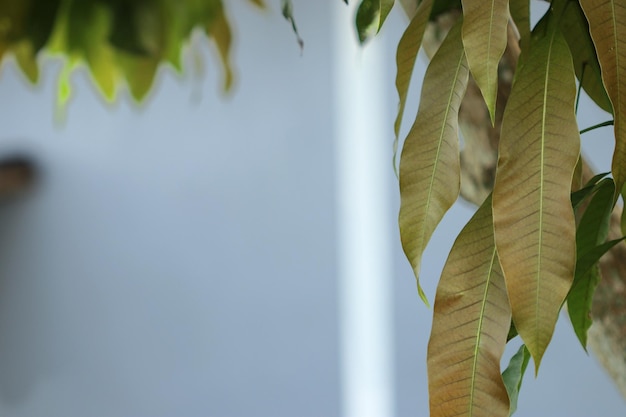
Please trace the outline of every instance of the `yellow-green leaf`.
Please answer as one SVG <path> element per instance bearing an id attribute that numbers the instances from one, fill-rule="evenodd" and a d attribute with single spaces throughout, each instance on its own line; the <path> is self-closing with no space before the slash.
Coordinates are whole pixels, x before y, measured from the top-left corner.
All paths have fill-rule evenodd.
<path id="1" fill-rule="evenodd" d="M 530 40 L 530 0 L 509 0 L 509 5 L 511 17 L 513 20 L 520 34 L 520 46 L 524 51 L 528 45 L 527 44 Z"/>
<path id="2" fill-rule="evenodd" d="M 495 121 L 495 114 L 498 80 L 498 65 L 507 44 L 507 28 L 509 15 L 508 10 L 508 0 L 462 0 L 464 20 L 463 27 L 463 42 L 469 66 L 471 73 L 480 89 L 490 114 L 492 125 Z"/>
<path id="3" fill-rule="evenodd" d="M 405 141 L 401 156 L 399 181 L 400 181 L 401 204 L 399 216 L 399 223 L 403 249 L 413 268 L 417 281 L 420 297 L 428 303 L 419 283 L 419 275 L 422 253 L 440 220 L 458 197 L 460 186 L 460 172 L 458 126 L 458 110 L 467 85 L 469 73 L 461 39 L 461 20 L 451 30 L 430 63 L 425 75 L 418 113 L 415 121 Z"/>
<path id="4" fill-rule="evenodd" d="M 589 23 L 589 27 L 602 72 L 602 77 L 614 111 L 614 128 L 616 144 L 612 164 L 612 172 L 615 179 L 617 189 L 621 190 L 626 181 L 626 5 L 623 1 L 611 0 L 579 0 Z"/>
<path id="5" fill-rule="evenodd" d="M 394 171 L 397 171 L 396 164 L 396 159 L 399 135 L 406 103 L 408 91 L 418 53 L 421 46 L 424 33 L 433 4 L 433 0 L 424 0 L 420 4 L 415 14 L 404 33 L 399 42 L 396 54 L 396 58 L 397 70 L 395 83 L 399 98 L 399 107 L 394 126 L 395 137 L 393 147 L 393 163 Z"/>
<path id="6" fill-rule="evenodd" d="M 494 220 L 496 243 L 507 285 L 515 326 L 532 355 L 537 369 L 551 338 L 560 308 L 570 288 L 574 276 L 575 260 L 575 223 L 570 198 L 572 178 L 579 155 L 580 141 L 574 109 L 576 90 L 574 72 L 568 47 L 559 30 L 551 29 L 543 36 L 534 37 L 528 57 L 519 70 L 504 114 L 493 198 Z"/>
<path id="7" fill-rule="evenodd" d="M 582 10 L 578 2 L 569 1 L 565 9 L 563 18 L 561 20 L 561 30 L 569 46 L 571 51 L 577 78 L 579 79 L 584 90 L 595 103 L 604 110 L 610 113 L 612 112 L 611 103 L 604 87 L 599 63 L 591 37 L 589 33 L 589 26 Z"/>
<path id="8" fill-rule="evenodd" d="M 222 9 L 220 12 L 205 28 L 208 35 L 216 45 L 222 65 L 224 76 L 223 87 L 224 91 L 228 91 L 232 85 L 234 76 L 232 66 L 230 59 L 230 55 L 232 40 L 232 35 L 229 23 Z"/>
<path id="9" fill-rule="evenodd" d="M 435 300 L 433 324 L 428 349 L 428 369 L 431 417 L 452 416 L 473 416 L 488 415 L 494 417 L 507 417 L 509 413 L 509 401 L 500 370 L 500 362 L 505 347 L 510 326 L 511 314 L 504 281 L 498 260 L 494 242 L 491 201 L 490 196 L 460 233 L 453 246 L 442 273 Z"/>

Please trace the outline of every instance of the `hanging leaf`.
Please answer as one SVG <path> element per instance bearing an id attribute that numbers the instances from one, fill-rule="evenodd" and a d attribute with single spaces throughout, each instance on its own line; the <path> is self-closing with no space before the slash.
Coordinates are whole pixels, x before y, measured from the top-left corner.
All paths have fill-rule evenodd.
<path id="1" fill-rule="evenodd" d="M 291 23 L 294 34 L 296 35 L 297 41 L 301 49 L 304 47 L 304 42 L 300 36 L 298 31 L 293 13 L 293 6 L 291 0 L 281 0 L 281 6 L 283 17 Z"/>
<path id="2" fill-rule="evenodd" d="M 480 89 L 490 114 L 492 126 L 495 122 L 495 114 L 498 80 L 498 66 L 507 44 L 507 28 L 509 15 L 508 8 L 508 0 L 493 0 L 489 3 L 482 0 L 462 0 L 464 21 L 463 26 L 463 42 L 469 66 L 471 73 Z"/>
<path id="3" fill-rule="evenodd" d="M 433 324 L 428 349 L 428 369 L 431 417 L 485 415 L 507 417 L 509 413 L 509 400 L 500 372 L 500 362 L 506 343 L 511 317 L 505 286 L 494 243 L 490 196 L 481 207 L 460 233 L 453 246 L 441 276 L 435 300 Z"/>
<path id="4" fill-rule="evenodd" d="M 531 31 L 530 22 L 530 4 L 529 0 L 509 0 L 509 5 L 511 17 L 513 20 L 520 34 L 520 46 L 522 50 L 526 49 L 530 40 Z"/>
<path id="5" fill-rule="evenodd" d="M 363 43 L 378 33 L 394 4 L 394 0 L 362 0 L 362 1 L 358 8 L 356 16 L 356 25 L 359 41 Z"/>
<path id="6" fill-rule="evenodd" d="M 580 3 L 589 23 L 589 28 L 595 47 L 602 72 L 602 78 L 612 104 L 614 119 L 614 128 L 616 144 L 612 164 L 612 171 L 616 184 L 616 189 L 621 190 L 626 181 L 626 87 L 626 69 L 622 63 L 626 63 L 626 8 L 623 2 L 612 0 L 580 0 Z"/>
<path id="7" fill-rule="evenodd" d="M 589 26 L 582 10 L 578 2 L 570 1 L 565 9 L 563 18 L 561 20 L 561 30 L 569 46 L 573 58 L 575 73 L 585 91 L 594 102 L 605 111 L 612 113 L 611 103 L 603 85 L 600 67 L 592 39 L 589 33 Z"/>
<path id="8" fill-rule="evenodd" d="M 502 376 L 510 401 L 510 409 L 509 416 L 512 416 L 517 409 L 517 405 L 524 375 L 530 359 L 530 354 L 525 345 L 522 345 L 511 359 L 507 368 L 502 374 Z"/>
<path id="9" fill-rule="evenodd" d="M 419 283 L 419 274 L 422 254 L 434 230 L 446 212 L 458 197 L 460 186 L 460 171 L 458 127 L 458 110 L 467 85 L 469 73 L 463 49 L 460 32 L 461 19 L 451 30 L 430 63 L 425 75 L 418 113 L 414 123 L 405 141 L 401 156 L 399 177 L 401 198 L 399 221 L 403 249 L 413 268 L 417 281 L 418 291 L 423 301 L 428 304 L 427 299 Z"/>
<path id="10" fill-rule="evenodd" d="M 397 176 L 396 162 L 399 134 L 404 113 L 407 97 L 409 87 L 419 49 L 420 49 L 423 37 L 433 3 L 433 0 L 424 0 L 420 4 L 415 14 L 401 38 L 399 42 L 396 54 L 396 58 L 397 70 L 395 83 L 399 98 L 399 107 L 394 126 L 395 137 L 393 147 L 393 166 Z"/>
<path id="11" fill-rule="evenodd" d="M 576 243 L 578 258 L 582 258 L 592 250 L 604 242 L 607 238 L 611 214 L 614 206 L 615 185 L 611 178 L 606 178 L 599 183 L 595 193 L 581 218 L 576 235 Z M 573 284 L 567 298 L 568 313 L 575 332 L 584 349 L 586 350 L 587 340 L 587 333 L 592 323 L 591 316 L 591 308 L 593 296 L 600 279 L 600 275 L 597 265 L 582 273 L 577 267 Z"/>
<path id="12" fill-rule="evenodd" d="M 597 187 L 600 180 L 610 174 L 608 173 L 601 173 L 596 175 L 585 184 L 581 189 L 571 193 L 571 202 L 574 209 L 577 209 L 582 202 L 590 195 L 597 190 Z"/>
<path id="13" fill-rule="evenodd" d="M 506 282 L 516 328 L 534 358 L 536 372 L 552 335 L 559 311 L 574 278 L 575 259 L 575 222 L 570 200 L 570 187 L 580 148 L 580 140 L 574 110 L 576 89 L 571 54 L 559 30 L 544 24 L 539 26 L 528 56 L 518 72 L 503 118 L 502 131 L 493 197 L 494 222 L 496 242 Z"/>

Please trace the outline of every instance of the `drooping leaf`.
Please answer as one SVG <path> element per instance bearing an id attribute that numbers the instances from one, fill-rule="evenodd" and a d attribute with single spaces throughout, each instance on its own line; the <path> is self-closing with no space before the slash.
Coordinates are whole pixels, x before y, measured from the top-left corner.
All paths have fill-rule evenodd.
<path id="1" fill-rule="evenodd" d="M 406 103 L 408 91 L 416 60 L 421 44 L 432 6 L 434 0 L 424 0 L 420 4 L 414 16 L 406 29 L 399 42 L 396 55 L 397 70 L 395 83 L 399 98 L 399 105 L 394 127 L 395 137 L 393 147 L 393 167 L 397 174 L 396 162 L 399 134 Z"/>
<path id="2" fill-rule="evenodd" d="M 281 0 L 281 8 L 284 18 L 290 22 L 298 43 L 301 49 L 304 47 L 304 43 L 302 39 L 299 34 L 296 24 L 293 12 L 293 6 L 291 0 Z"/>
<path id="3" fill-rule="evenodd" d="M 594 187 L 596 190 L 582 217 L 577 230 L 576 239 L 577 253 L 584 254 L 606 240 L 608 236 L 610 218 L 614 205 L 615 184 L 612 178 L 604 178 Z"/>
<path id="4" fill-rule="evenodd" d="M 509 416 L 512 416 L 517 409 L 517 404 L 525 372 L 531 356 L 525 345 L 522 345 L 517 352 L 513 355 L 506 370 L 501 374 L 510 400 L 510 409 Z"/>
<path id="5" fill-rule="evenodd" d="M 120 83 L 126 82 L 135 98 L 142 99 L 152 86 L 154 77 L 159 66 L 165 63 L 173 65 L 178 71 L 182 71 L 181 54 L 182 48 L 189 39 L 194 28 L 203 27 L 207 35 L 216 45 L 226 74 L 225 83 L 227 88 L 232 82 L 232 71 L 229 59 L 231 38 L 229 25 L 224 12 L 221 0 L 136 0 L 132 1 L 116 0 L 26 0 L 17 2 L 0 2 L 0 18 L 10 30 L 0 32 L 0 59 L 5 51 L 13 51 L 23 72 L 34 82 L 38 75 L 37 54 L 42 48 L 53 54 L 67 57 L 59 81 L 59 103 L 65 103 L 71 95 L 71 72 L 83 65 L 87 65 L 91 78 L 105 98 L 113 100 Z M 259 7 L 264 4 L 261 0 L 248 0 Z"/>
<path id="6" fill-rule="evenodd" d="M 589 251 L 585 253 L 580 255 L 577 259 L 576 272 L 576 277 L 582 277 L 590 271 L 593 267 L 600 259 L 603 255 L 616 245 L 621 242 L 625 239 L 623 236 L 622 238 L 611 240 L 598 245 Z"/>
<path id="7" fill-rule="evenodd" d="M 574 110 L 576 88 L 571 56 L 567 45 L 560 32 L 553 27 L 539 27 L 542 33 L 534 36 L 528 57 L 519 70 L 504 114 L 493 198 L 494 220 L 496 243 L 506 281 L 516 328 L 534 358 L 536 372 L 552 336 L 558 313 L 574 279 L 575 257 L 575 221 L 570 199 L 570 187 L 580 148 L 580 140 Z"/>
<path id="8" fill-rule="evenodd" d="M 601 173 L 596 175 L 586 183 L 584 187 L 576 191 L 571 193 L 571 201 L 573 209 L 577 209 L 584 199 L 585 199 L 596 190 L 598 183 L 602 178 L 606 177 L 610 173 Z"/>
<path id="9" fill-rule="evenodd" d="M 491 122 L 495 124 L 495 114 L 498 80 L 498 66 L 507 44 L 507 28 L 509 16 L 508 9 L 508 0 L 492 0 L 488 2 L 481 0 L 462 0 L 464 20 L 463 29 L 463 42 L 469 66 L 471 73 L 480 89 L 490 114 Z"/>
<path id="10" fill-rule="evenodd" d="M 461 20 L 451 30 L 430 63 L 425 75 L 418 113 L 404 144 L 401 156 L 399 177 L 401 198 L 399 222 L 402 244 L 406 255 L 414 270 L 420 297 L 428 304 L 426 297 L 419 283 L 419 275 L 422 253 L 440 220 L 458 197 L 460 186 L 460 171 L 458 125 L 458 110 L 467 85 L 469 73 L 461 39 Z"/>
<path id="11" fill-rule="evenodd" d="M 510 14 L 520 34 L 520 45 L 521 49 L 525 50 L 530 39 L 531 32 L 530 21 L 530 4 L 529 0 L 509 0 Z"/>
<path id="12" fill-rule="evenodd" d="M 596 191 L 580 220 L 576 235 L 577 257 L 581 258 L 605 241 L 608 235 L 610 218 L 614 205 L 615 186 L 612 178 L 606 178 L 599 183 Z M 573 284 L 567 298 L 568 313 L 575 332 L 584 349 L 586 349 L 587 339 L 587 332 L 592 323 L 590 312 L 594 293 L 600 278 L 600 274 L 597 265 L 581 274 L 581 270 L 577 267 Z"/>
<path id="13" fill-rule="evenodd" d="M 575 73 L 585 91 L 594 102 L 604 110 L 610 113 L 612 112 L 611 103 L 602 82 L 602 77 L 600 67 L 592 39 L 589 33 L 589 26 L 579 3 L 574 1 L 569 1 L 565 9 L 563 18 L 561 20 L 561 30 L 569 46 L 573 58 Z"/>
<path id="14" fill-rule="evenodd" d="M 592 324 L 591 310 L 594 292 L 600 280 L 600 275 L 599 266 L 596 264 L 576 281 L 575 281 L 567 298 L 567 308 L 569 317 L 576 335 L 583 348 L 587 351 L 587 333 Z"/>
<path id="15" fill-rule="evenodd" d="M 207 20 L 205 26 L 205 30 L 210 39 L 214 42 L 216 46 L 221 59 L 222 66 L 224 73 L 223 90 L 228 91 L 232 85 L 233 81 L 233 72 L 230 55 L 232 40 L 232 35 L 229 23 L 223 9 L 222 8 L 213 20 Z"/>
<path id="16" fill-rule="evenodd" d="M 614 119 L 614 128 L 616 144 L 612 164 L 612 171 L 616 184 L 616 189 L 621 190 L 626 181 L 626 45 L 626 5 L 623 1 L 609 0 L 579 0 L 589 23 L 589 27 L 602 72 L 602 78 L 612 104 Z"/>
<path id="17" fill-rule="evenodd" d="M 359 41 L 363 43 L 375 35 L 379 32 L 394 4 L 394 0 L 362 0 L 358 8 L 356 16 L 356 25 Z"/>
<path id="18" fill-rule="evenodd" d="M 442 273 L 435 300 L 433 324 L 428 349 L 428 369 L 431 417 L 484 415 L 505 417 L 509 415 L 509 400 L 500 372 L 500 362 L 506 343 L 511 317 L 504 280 L 498 260 L 494 242 L 490 195 L 460 233 L 453 246 Z"/>

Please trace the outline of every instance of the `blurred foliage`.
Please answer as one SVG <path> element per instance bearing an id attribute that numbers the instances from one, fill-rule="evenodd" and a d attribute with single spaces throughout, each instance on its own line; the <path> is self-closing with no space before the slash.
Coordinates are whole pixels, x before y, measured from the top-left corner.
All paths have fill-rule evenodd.
<path id="1" fill-rule="evenodd" d="M 59 104 L 64 106 L 71 94 L 69 77 L 74 70 L 83 65 L 87 67 L 92 80 L 104 97 L 110 101 L 115 100 L 121 85 L 126 84 L 133 97 L 140 102 L 151 89 L 158 67 L 165 62 L 170 65 L 178 72 L 182 71 L 181 52 L 188 43 L 194 29 L 199 28 L 216 46 L 224 72 L 224 88 L 228 89 L 232 82 L 232 71 L 230 61 L 231 31 L 222 0 L 0 0 L 0 61 L 12 53 L 20 68 L 30 81 L 37 82 L 39 76 L 40 66 L 37 58 L 44 52 L 66 57 L 59 84 Z M 248 0 L 254 4 L 263 8 L 263 0 Z"/>

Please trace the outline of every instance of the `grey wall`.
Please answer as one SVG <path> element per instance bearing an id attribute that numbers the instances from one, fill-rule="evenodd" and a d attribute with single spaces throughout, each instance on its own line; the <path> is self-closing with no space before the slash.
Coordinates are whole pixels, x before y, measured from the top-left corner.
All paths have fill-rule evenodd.
<path id="1" fill-rule="evenodd" d="M 138 110 L 124 101 L 111 107 L 101 105 L 82 76 L 76 77 L 76 93 L 63 127 L 53 124 L 56 64 L 49 64 L 40 86 L 29 88 L 11 66 L 4 68 L 0 82 L 0 154 L 20 150 L 33 156 L 42 170 L 39 184 L 31 193 L 0 208 L 0 415 L 17 417 L 130 416 L 339 416 L 341 406 L 336 268 L 332 91 L 332 31 L 324 23 L 341 1 L 324 2 L 295 1 L 298 24 L 306 45 L 302 57 L 288 26 L 276 10 L 263 14 L 237 3 L 230 7 L 236 17 L 238 86 L 227 99 L 217 94 L 219 75 L 212 59 L 205 81 L 181 79 L 165 72 L 152 101 Z M 566 321 L 562 319 L 537 381 L 527 375 L 518 416 L 557 415 L 577 416 L 622 415 L 625 405 L 600 368 L 577 346 Z M 394 285 L 396 406 L 397 416 L 427 415 L 425 352 L 431 312 L 419 302 L 411 270 L 396 243 Z M 450 212 L 427 251 L 424 285 L 431 299 L 447 250 L 472 211 L 461 203 Z M 401 31 L 390 26 L 384 33 L 391 64 Z M 392 66 L 388 82 L 390 113 L 396 108 Z M 398 242 L 394 215 L 388 220 Z M 389 23 L 403 23 L 399 14 L 393 14 Z M 390 167 L 389 186 L 398 189 Z"/>

